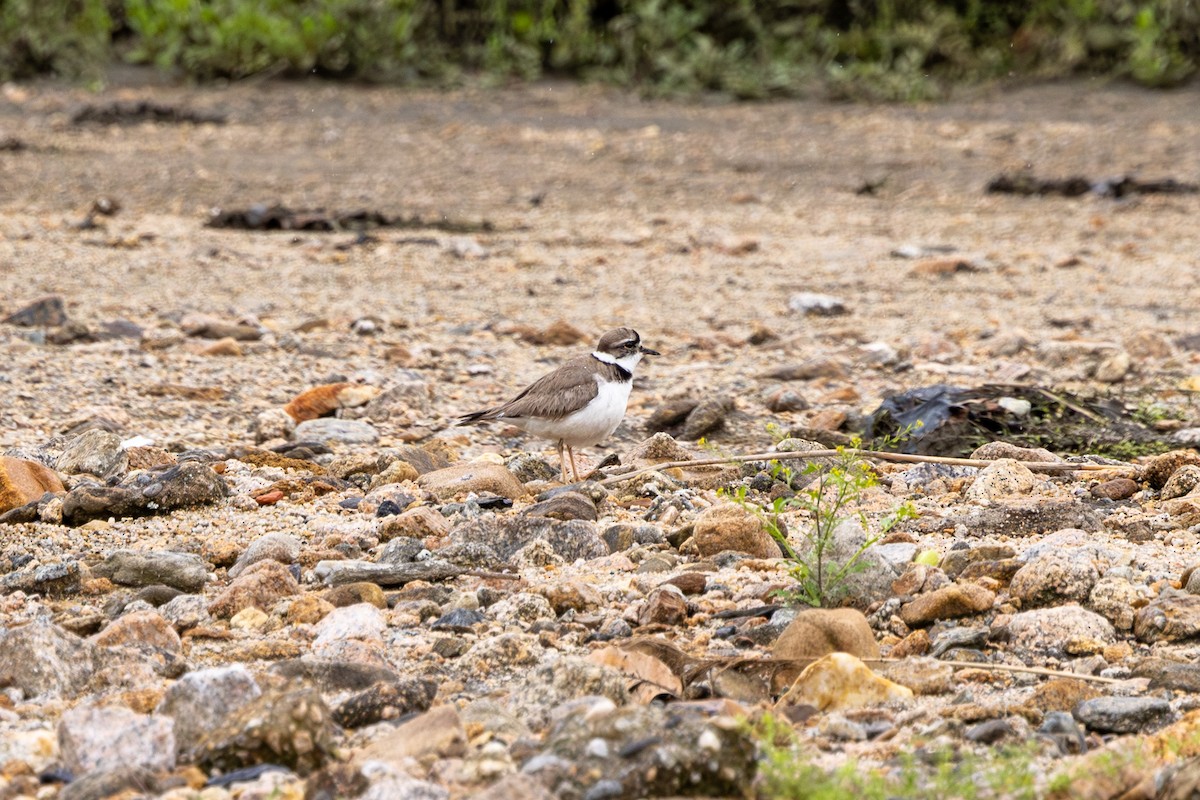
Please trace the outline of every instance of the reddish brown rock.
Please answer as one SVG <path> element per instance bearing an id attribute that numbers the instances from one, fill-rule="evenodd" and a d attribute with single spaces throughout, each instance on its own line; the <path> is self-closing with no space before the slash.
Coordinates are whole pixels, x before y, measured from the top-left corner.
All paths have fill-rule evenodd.
<path id="1" fill-rule="evenodd" d="M 272 560 L 264 560 L 250 566 L 219 595 L 209 604 L 209 612 L 216 617 L 228 618 L 251 605 L 267 612 L 279 599 L 299 593 L 300 588 L 287 566 Z"/>
<path id="2" fill-rule="evenodd" d="M 687 602 L 678 587 L 668 585 L 657 588 L 651 592 L 638 616 L 638 622 L 642 625 L 658 624 L 671 625 L 677 625 L 685 621 L 687 617 Z"/>
<path id="3" fill-rule="evenodd" d="M 341 408 L 361 406 L 378 396 L 380 389 L 367 385 L 341 382 L 317 386 L 301 393 L 284 406 L 284 411 L 297 422 L 301 422 L 331 415 Z"/>
<path id="4" fill-rule="evenodd" d="M 1112 500 L 1122 500 L 1127 499 L 1137 492 L 1140 485 L 1132 479 L 1122 477 L 1102 482 L 1092 487 L 1091 493 L 1094 497 Z"/>
<path id="5" fill-rule="evenodd" d="M 902 659 L 914 656 L 921 656 L 927 654 L 931 648 L 932 643 L 928 631 L 923 627 L 912 632 L 892 648 L 889 654 L 889 658 Z"/>
<path id="6" fill-rule="evenodd" d="M 440 513 L 428 506 L 417 506 L 397 515 L 385 517 L 380 521 L 377 533 L 381 542 L 385 542 L 401 537 L 419 539 L 430 537 L 440 537 L 448 535 L 451 529 L 450 522 Z"/>
<path id="7" fill-rule="evenodd" d="M 5 456 L 0 456 L 0 514 L 39 499 L 47 492 L 61 493 L 66 490 L 56 473 L 45 466 L 33 461 Z"/>

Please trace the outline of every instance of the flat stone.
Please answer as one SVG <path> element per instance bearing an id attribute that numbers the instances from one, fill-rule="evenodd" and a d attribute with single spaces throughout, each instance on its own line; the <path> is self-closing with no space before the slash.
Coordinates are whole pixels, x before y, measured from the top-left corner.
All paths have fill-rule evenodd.
<path id="1" fill-rule="evenodd" d="M 177 745 L 181 749 L 220 728 L 238 709 L 262 694 L 252 674 L 241 664 L 202 670 L 186 673 L 171 685 L 164 694 L 156 709 L 155 713 L 173 718 Z"/>
<path id="2" fill-rule="evenodd" d="M 491 515 L 472 520 L 454 529 L 451 534 L 451 541 L 459 545 L 481 544 L 487 546 L 503 560 L 509 560 L 525 547 L 536 541 L 545 542 L 554 553 L 569 562 L 606 556 L 609 551 L 593 523 L 581 520 L 562 521 L 545 517 L 502 517 Z"/>
<path id="3" fill-rule="evenodd" d="M 1047 553 L 1029 561 L 1013 575 L 1010 585 L 1010 594 L 1021 599 L 1024 607 L 1059 605 L 1065 602 L 1082 602 L 1088 599 L 1093 587 L 1099 579 L 1099 572 L 1092 559 L 1079 556 L 1075 553 L 1058 551 Z"/>
<path id="4" fill-rule="evenodd" d="M 33 301 L 0 321 L 4 323 L 20 327 L 34 327 L 45 328 L 62 326 L 68 323 L 63 296 L 51 295 Z"/>
<path id="5" fill-rule="evenodd" d="M 124 473 L 128 467 L 128 456 L 121 446 L 122 438 L 113 433 L 98 429 L 93 429 L 85 432 L 68 442 L 56 461 L 56 466 L 59 471 L 69 475 L 83 473 L 105 478 Z"/>
<path id="6" fill-rule="evenodd" d="M 276 531 L 261 536 L 254 540 L 233 566 L 228 569 L 229 578 L 236 578 L 252 564 L 265 560 L 272 560 L 286 565 L 294 563 L 299 559 L 301 544 L 300 540 L 292 534 Z"/>
<path id="7" fill-rule="evenodd" d="M 953 583 L 929 593 L 919 595 L 901 607 L 899 616 L 907 625 L 916 626 L 929 624 L 938 620 L 967 616 L 991 609 L 995 601 L 995 593 L 974 583 Z"/>
<path id="8" fill-rule="evenodd" d="M 138 587 L 162 584 L 189 593 L 199 592 L 209 579 L 206 562 L 195 554 L 160 551 L 145 551 L 119 550 L 109 554 L 104 561 L 92 568 L 93 576 L 107 578 L 118 584 Z"/>
<path id="9" fill-rule="evenodd" d="M 578 492 L 563 492 L 537 503 L 523 510 L 522 513 L 527 516 L 535 516 L 548 517 L 565 521 L 575 519 L 593 521 L 598 520 L 598 514 L 595 502 L 585 495 Z"/>
<path id="10" fill-rule="evenodd" d="M 820 658 L 805 668 L 779 704 L 807 703 L 822 711 L 842 710 L 911 699 L 914 695 L 912 690 L 877 675 L 859 659 L 846 653 L 835 652 Z"/>
<path id="11" fill-rule="evenodd" d="M 1061 652 L 1066 642 L 1074 638 L 1095 640 L 1111 643 L 1116 635 L 1113 626 L 1103 617 L 1072 603 L 1061 606 L 1022 612 L 1004 620 L 999 617 L 993 624 L 992 637 L 1006 638 L 1014 647 L 1022 647 L 1041 652 Z"/>
<path id="12" fill-rule="evenodd" d="M 14 686 L 30 697 L 52 694 L 69 696 L 86 689 L 87 683 L 98 666 L 96 646 L 43 619 L 38 619 L 25 625 L 0 632 L 0 686 Z"/>
<path id="13" fill-rule="evenodd" d="M 219 594 L 209 605 L 209 611 L 214 617 L 229 618 L 251 605 L 267 612 L 279 599 L 300 593 L 300 588 L 287 566 L 268 560 L 252 565 Z"/>
<path id="14" fill-rule="evenodd" d="M 292 432 L 292 441 L 307 442 L 350 444 L 372 444 L 379 440 L 378 430 L 371 424 L 361 420 L 343 419 L 331 417 L 326 417 L 299 422 Z"/>
<path id="15" fill-rule="evenodd" d="M 1170 703 L 1165 699 L 1154 697 L 1106 696 L 1083 701 L 1073 711 L 1075 718 L 1092 730 L 1109 733 L 1135 733 L 1148 729 L 1160 727 L 1170 721 L 1173 714 Z"/>
<path id="16" fill-rule="evenodd" d="M 1166 589 L 1160 596 L 1135 613 L 1133 631 L 1138 640 L 1150 643 L 1164 641 L 1168 642 L 1191 639 L 1200 636 L 1200 596 Z"/>
<path id="17" fill-rule="evenodd" d="M 443 469 L 425 473 L 418 478 L 418 485 L 444 500 L 469 493 L 498 495 L 513 500 L 523 498 L 527 493 L 523 485 L 504 467 L 498 464 L 480 461 L 457 464 Z"/>
<path id="18" fill-rule="evenodd" d="M 1008 457 L 994 461 L 980 471 L 965 494 L 965 499 L 969 502 L 983 504 L 996 500 L 1008 500 L 1024 497 L 1030 494 L 1039 481 L 1038 476 L 1018 462 Z"/>

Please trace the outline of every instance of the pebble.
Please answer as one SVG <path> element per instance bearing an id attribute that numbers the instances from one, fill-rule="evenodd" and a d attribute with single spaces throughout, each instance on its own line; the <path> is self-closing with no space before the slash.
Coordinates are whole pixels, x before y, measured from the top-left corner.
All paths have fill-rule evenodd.
<path id="1" fill-rule="evenodd" d="M 1133 633 L 1138 640 L 1149 643 L 1180 641 L 1200 636 L 1200 595 L 1196 595 L 1169 589 L 1135 613 L 1133 625 Z"/>
<path id="2" fill-rule="evenodd" d="M 236 710 L 261 695 L 261 689 L 249 671 L 239 664 L 189 672 L 178 679 L 165 692 L 154 713 L 174 719 L 175 741 L 181 749 L 189 743 L 197 741 L 222 727 Z"/>
<path id="3" fill-rule="evenodd" d="M 593 523 L 582 520 L 562 521 L 547 517 L 504 517 L 493 515 L 471 520 L 455 528 L 451 534 L 451 541 L 461 546 L 485 545 L 503 561 L 511 560 L 519 551 L 533 543 L 542 543 L 554 554 L 568 562 L 605 556 L 609 551 Z"/>
<path id="4" fill-rule="evenodd" d="M 44 619 L 39 619 L 22 626 L 0 631 L 0 686 L 10 686 L 19 689 L 28 697 L 47 695 L 71 696 L 86 689 L 89 680 L 99 666 L 97 650 L 94 645 Z"/>
<path id="5" fill-rule="evenodd" d="M 236 578 L 250 566 L 264 560 L 271 560 L 290 565 L 299 559 L 301 544 L 299 539 L 291 534 L 280 532 L 272 532 L 255 539 L 228 571 L 229 578 Z"/>
<path id="6" fill-rule="evenodd" d="M 245 570 L 210 602 L 208 609 L 213 616 L 220 618 L 229 618 L 240 611 L 251 606 L 264 610 L 270 609 L 276 601 L 299 593 L 300 588 L 290 570 L 284 565 L 272 560 L 257 562 Z"/>
<path id="7" fill-rule="evenodd" d="M 1065 604 L 1057 607 L 1022 612 L 1011 616 L 1006 620 L 998 617 L 993 624 L 993 636 L 1005 637 L 1012 646 L 1043 652 L 1060 650 L 1067 641 L 1073 638 L 1090 639 L 1111 643 L 1116 635 L 1113 626 L 1103 617 L 1076 604 Z"/>
<path id="8" fill-rule="evenodd" d="M 7 456 L 0 456 L 0 514 L 39 500 L 45 493 L 60 493 L 66 490 L 56 474 L 46 466 L 35 461 Z"/>
<path id="9" fill-rule="evenodd" d="M 899 615 L 906 625 L 913 626 L 926 625 L 938 620 L 966 616 L 990 610 L 996 599 L 995 593 L 974 583 L 953 583 L 926 594 L 919 595 L 901 607 Z"/>
<path id="10" fill-rule="evenodd" d="M 1011 577 L 1010 594 L 1022 600 L 1023 608 L 1086 601 L 1099 578 L 1099 572 L 1090 554 L 1080 551 L 1052 551 L 1031 559 Z"/>
<path id="11" fill-rule="evenodd" d="M 913 697 L 913 690 L 877 675 L 859 659 L 847 653 L 835 652 L 818 659 L 803 670 L 780 703 L 807 703 L 822 711 L 852 709 L 895 701 L 906 701 Z"/>
<path id="12" fill-rule="evenodd" d="M 835 316 L 844 315 L 849 313 L 846 303 L 842 299 L 829 295 L 810 292 L 799 292 L 791 295 L 788 300 L 788 307 L 791 311 L 812 316 Z"/>
<path id="13" fill-rule="evenodd" d="M 121 437 L 104 430 L 94 429 L 85 432 L 68 442 L 57 458 L 56 467 L 60 472 L 72 475 L 81 473 L 93 475 L 102 479 L 122 474 L 127 470 L 129 460 L 128 455 L 122 446 Z"/>

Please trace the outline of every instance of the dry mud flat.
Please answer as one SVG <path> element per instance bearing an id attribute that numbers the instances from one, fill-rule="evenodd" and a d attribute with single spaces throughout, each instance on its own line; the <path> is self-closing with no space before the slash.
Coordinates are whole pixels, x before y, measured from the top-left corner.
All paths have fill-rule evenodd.
<path id="1" fill-rule="evenodd" d="M 271 82 L 204 91 L 128 83 L 94 94 L 53 85 L 4 86 L 0 114 L 0 317 L 0 432 L 9 514 L 0 532 L 0 791 L 9 796 L 336 797 L 738 796 L 761 784 L 754 746 L 737 720 L 786 696 L 777 713 L 794 721 L 808 758 L 829 766 L 853 757 L 890 770 L 905 751 L 1035 743 L 1038 774 L 1087 776 L 1040 788 L 1081 797 L 1183 795 L 1194 752 L 1200 581 L 1191 581 L 1200 515 L 1194 451 L 1105 471 L 1034 474 L 1003 458 L 984 470 L 884 464 L 860 502 L 870 528 L 906 500 L 921 514 L 876 547 L 854 590 L 861 617 L 757 611 L 792 580 L 758 524 L 716 493 L 741 484 L 761 504 L 792 491 L 759 465 L 706 472 L 683 469 L 550 497 L 555 459 L 506 428 L 449 429 L 455 415 L 496 402 L 618 324 L 633 325 L 662 356 L 641 368 L 625 425 L 587 461 L 614 452 L 626 468 L 673 456 L 763 451 L 788 431 L 824 439 L 899 391 L 936 384 L 1019 384 L 1124 402 L 1185 452 L 1200 421 L 1193 399 L 1199 370 L 1196 194 L 1030 198 L 983 192 L 998 174 L 1198 180 L 1200 112 L 1196 88 L 1165 94 L 1073 84 L 1018 90 L 932 107 L 670 104 L 559 84 L 454 95 Z M 761 669 L 713 670 L 739 657 L 815 657 L 836 648 L 876 666 L 833 658 L 793 685 Z M 646 445 L 653 413 L 685 401 L 704 410 Z M 215 210 L 248 226 L 293 225 L 288 231 L 206 227 Z M 797 548 L 812 520 L 792 511 L 785 519 Z M 1074 455 L 991 451 L 1027 461 Z M 1013 670 L 1022 666 L 1070 672 L 1076 679 Z M 304 389 L 342 383 L 290 407 Z"/>

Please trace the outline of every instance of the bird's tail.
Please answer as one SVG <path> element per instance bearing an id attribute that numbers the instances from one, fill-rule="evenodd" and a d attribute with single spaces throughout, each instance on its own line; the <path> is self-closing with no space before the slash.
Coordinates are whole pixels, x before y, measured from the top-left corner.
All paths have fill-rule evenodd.
<path id="1" fill-rule="evenodd" d="M 484 410 L 470 413 L 460 416 L 455 420 L 454 425 L 459 426 L 470 425 L 481 422 L 496 419 L 502 415 L 498 408 L 492 408 Z"/>

